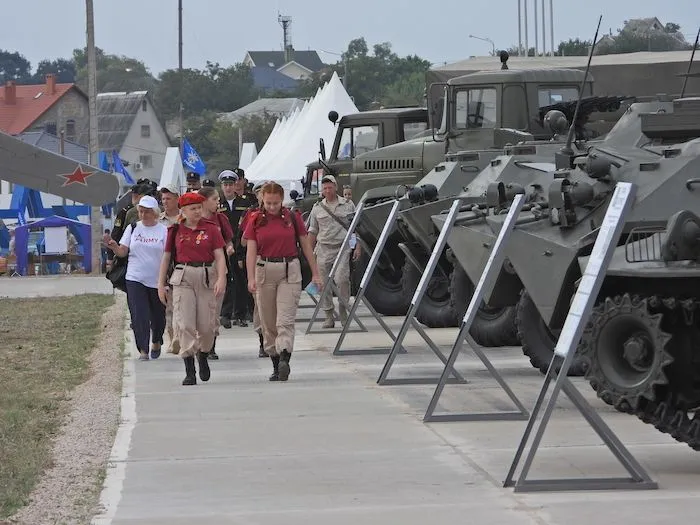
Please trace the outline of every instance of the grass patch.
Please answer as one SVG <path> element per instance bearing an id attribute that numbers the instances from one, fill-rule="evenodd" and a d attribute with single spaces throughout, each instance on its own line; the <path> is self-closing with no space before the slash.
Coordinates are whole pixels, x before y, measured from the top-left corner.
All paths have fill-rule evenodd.
<path id="1" fill-rule="evenodd" d="M 96 344 L 101 330 L 101 318 L 105 310 L 114 303 L 114 297 L 103 295 L 85 295 L 72 297 L 0 300 L 0 519 L 10 516 L 24 505 L 43 471 L 50 466 L 52 440 L 59 429 L 68 407 L 63 402 L 68 399 L 71 390 L 86 380 L 90 355 Z"/>

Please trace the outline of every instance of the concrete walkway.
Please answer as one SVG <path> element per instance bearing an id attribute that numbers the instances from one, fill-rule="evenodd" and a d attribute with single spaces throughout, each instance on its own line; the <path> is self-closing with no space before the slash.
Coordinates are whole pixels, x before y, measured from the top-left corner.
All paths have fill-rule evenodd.
<path id="1" fill-rule="evenodd" d="M 700 460 L 697 454 L 631 417 L 613 412 L 599 402 L 595 405 L 663 487 L 657 491 L 521 495 L 500 487 L 524 427 L 524 422 L 458 423 L 423 424 L 421 420 L 434 386 L 380 387 L 374 383 L 386 356 L 329 357 L 338 335 L 302 335 L 307 323 L 300 323 L 289 383 L 269 383 L 270 361 L 257 358 L 257 338 L 250 328 L 225 329 L 217 347 L 222 360 L 212 362 L 212 380 L 193 387 L 180 386 L 185 371 L 180 358 L 169 355 L 152 362 L 136 362 L 133 344 L 125 378 L 122 420 L 102 497 L 106 512 L 93 523 L 115 525 L 342 524 L 588 524 L 592 522 L 644 525 L 691 516 L 700 491 Z M 548 431 L 534 476 L 619 475 L 621 470 L 567 401 L 563 400 Z M 446 388 L 445 404 L 454 410 L 466 402 L 486 409 L 509 408 L 480 365 L 468 356 L 462 365 L 472 384 Z M 531 406 L 543 378 L 526 363 L 519 349 L 495 349 L 488 352 L 527 406 Z M 395 375 L 438 373 L 437 360 L 410 335 L 408 355 L 398 356 Z M 371 333 L 351 335 L 347 347 L 383 346 L 389 338 L 370 320 Z M 439 343 L 449 344 L 455 331 L 431 331 Z M 581 391 L 595 401 L 582 383 Z M 390 320 L 395 328 L 401 320 Z"/>

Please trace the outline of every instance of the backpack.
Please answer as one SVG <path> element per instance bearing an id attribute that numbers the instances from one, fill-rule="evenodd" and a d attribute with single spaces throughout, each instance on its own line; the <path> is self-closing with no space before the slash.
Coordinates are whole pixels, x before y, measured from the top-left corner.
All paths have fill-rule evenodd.
<path id="1" fill-rule="evenodd" d="M 128 262 L 128 252 L 126 257 L 120 257 L 115 254 L 110 270 L 106 273 L 105 277 L 112 283 L 113 287 L 126 293 L 126 277 Z M 132 237 L 137 223 L 137 221 L 135 221 L 130 224 L 131 227 L 130 238 Z"/>

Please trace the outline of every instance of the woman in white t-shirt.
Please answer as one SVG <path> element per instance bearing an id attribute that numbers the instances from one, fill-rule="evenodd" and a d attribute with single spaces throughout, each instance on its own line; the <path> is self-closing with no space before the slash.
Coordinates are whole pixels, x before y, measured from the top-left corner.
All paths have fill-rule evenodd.
<path id="1" fill-rule="evenodd" d="M 158 282 L 160 263 L 164 252 L 167 235 L 167 227 L 159 221 L 160 215 L 160 208 L 156 198 L 149 196 L 143 196 L 138 203 L 138 210 L 140 221 L 136 223 L 132 232 L 132 225 L 127 225 L 119 243 L 110 239 L 106 246 L 119 256 L 124 258 L 128 253 L 128 262 L 126 276 L 127 298 L 136 345 L 140 353 L 140 360 L 149 360 L 149 338 L 151 342 L 150 358 L 155 359 L 160 356 L 166 322 L 165 317 L 165 308 L 158 296 Z"/>

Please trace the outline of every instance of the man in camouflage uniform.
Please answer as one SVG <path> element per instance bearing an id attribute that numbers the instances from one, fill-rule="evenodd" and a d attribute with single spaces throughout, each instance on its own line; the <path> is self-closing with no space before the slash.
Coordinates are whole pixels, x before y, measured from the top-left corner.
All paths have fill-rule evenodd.
<path id="1" fill-rule="evenodd" d="M 315 253 L 321 279 L 325 283 L 343 243 L 349 223 L 347 216 L 355 211 L 354 203 L 338 195 L 336 179 L 331 175 L 325 175 L 321 182 L 324 199 L 316 203 L 309 214 L 309 233 Z M 349 258 L 350 246 L 345 246 L 334 279 L 340 300 L 339 304 L 340 318 L 343 325 L 347 319 L 347 312 L 344 305 L 349 303 L 350 295 L 350 279 Z M 322 328 L 334 328 L 333 303 L 332 294 L 327 294 L 321 306 L 325 313 L 325 321 Z M 359 255 L 359 248 L 356 247 L 355 256 Z"/>

